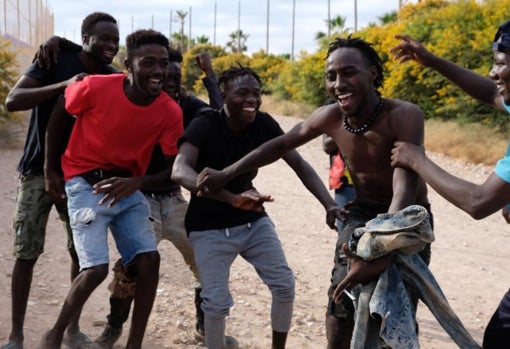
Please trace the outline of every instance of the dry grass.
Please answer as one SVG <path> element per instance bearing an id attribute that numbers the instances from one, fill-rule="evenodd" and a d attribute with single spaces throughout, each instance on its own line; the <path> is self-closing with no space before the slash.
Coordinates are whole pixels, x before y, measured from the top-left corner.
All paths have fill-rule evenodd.
<path id="1" fill-rule="evenodd" d="M 287 116 L 291 116 L 303 119 L 307 118 L 315 109 L 313 106 L 305 103 L 294 102 L 285 100 L 279 100 L 269 95 L 264 95 L 262 101 L 262 105 L 260 109 L 271 114 L 278 115 Z"/>
<path id="2" fill-rule="evenodd" d="M 508 141 L 508 137 L 497 132 L 493 129 L 476 124 L 470 124 L 460 125 L 454 122 L 448 122 L 433 120 L 427 120 L 425 127 L 425 148 L 430 151 L 447 155 L 454 158 L 461 159 L 470 163 L 490 165 L 495 165 L 496 161 L 502 157 L 506 152 Z"/>

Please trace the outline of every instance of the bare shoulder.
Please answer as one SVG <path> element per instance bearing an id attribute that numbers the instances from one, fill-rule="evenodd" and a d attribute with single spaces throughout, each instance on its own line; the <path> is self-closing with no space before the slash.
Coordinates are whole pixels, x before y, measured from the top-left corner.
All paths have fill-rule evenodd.
<path id="1" fill-rule="evenodd" d="M 402 118 L 413 118 L 417 120 L 424 120 L 424 115 L 420 107 L 413 103 L 399 99 L 385 98 L 386 103 L 388 108 L 388 113 L 391 118 L 399 119 Z"/>
<path id="2" fill-rule="evenodd" d="M 335 103 L 319 107 L 304 121 L 305 126 L 319 131 L 323 133 L 328 129 L 330 125 L 341 118 L 341 111 L 338 105 Z"/>
<path id="3" fill-rule="evenodd" d="M 421 144 L 423 142 L 424 132 L 424 114 L 418 105 L 398 99 L 385 99 L 386 105 L 385 107 L 386 111 L 386 124 L 387 130 L 391 133 L 395 140 L 398 140 L 410 142 L 417 144 Z"/>

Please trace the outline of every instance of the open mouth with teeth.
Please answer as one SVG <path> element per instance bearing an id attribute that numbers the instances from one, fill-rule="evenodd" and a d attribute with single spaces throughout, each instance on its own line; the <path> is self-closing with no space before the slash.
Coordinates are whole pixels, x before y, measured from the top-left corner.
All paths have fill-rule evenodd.
<path id="1" fill-rule="evenodd" d="M 337 95 L 337 99 L 340 105 L 343 106 L 348 105 L 350 101 L 353 94 L 352 92 L 348 92 L 350 93 L 345 93 Z"/>
<path id="2" fill-rule="evenodd" d="M 115 52 L 111 51 L 103 51 L 103 55 L 107 58 L 109 59 L 113 59 L 115 55 Z"/>
<path id="3" fill-rule="evenodd" d="M 149 79 L 149 84 L 151 88 L 161 88 L 162 84 L 162 80 L 157 78 L 153 78 Z"/>
<path id="4" fill-rule="evenodd" d="M 252 113 L 256 111 L 256 108 L 254 107 L 243 107 L 242 111 L 243 110 L 245 112 L 247 112 Z"/>

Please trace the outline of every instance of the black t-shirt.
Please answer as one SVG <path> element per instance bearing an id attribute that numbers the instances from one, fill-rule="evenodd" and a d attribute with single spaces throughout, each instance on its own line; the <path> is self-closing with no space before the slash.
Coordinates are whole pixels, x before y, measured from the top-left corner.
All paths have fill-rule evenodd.
<path id="1" fill-rule="evenodd" d="M 43 175 L 43 171 L 45 147 L 45 134 L 49 118 L 53 108 L 57 101 L 58 96 L 56 96 L 33 108 L 32 111 L 23 154 L 17 169 L 22 174 Z M 25 75 L 41 82 L 43 86 L 54 84 L 68 79 L 79 73 L 87 72 L 79 58 L 79 53 L 65 52 L 60 52 L 58 63 L 52 65 L 50 69 L 40 68 L 36 62 L 30 66 Z M 104 65 L 101 70 L 101 74 L 108 74 L 117 72 L 113 67 Z M 74 118 L 69 118 L 65 127 L 68 136 L 72 128 L 74 122 Z"/>
<path id="2" fill-rule="evenodd" d="M 259 112 L 248 130 L 241 136 L 236 136 L 227 128 L 226 116 L 223 111 L 208 110 L 202 113 L 199 117 L 194 119 L 186 129 L 178 144 L 189 142 L 198 148 L 199 152 L 195 169 L 198 173 L 205 167 L 216 169 L 222 169 L 238 160 L 260 145 L 283 134 L 282 130 L 278 124 L 269 114 Z M 227 228 L 255 221 L 266 214 L 265 212 L 247 211 L 236 208 L 229 204 L 198 196 L 192 194 L 186 216 L 185 225 L 188 232 Z M 257 169 L 240 175 L 225 185 L 226 190 L 238 194 L 253 188 L 252 181 L 257 173 Z"/>

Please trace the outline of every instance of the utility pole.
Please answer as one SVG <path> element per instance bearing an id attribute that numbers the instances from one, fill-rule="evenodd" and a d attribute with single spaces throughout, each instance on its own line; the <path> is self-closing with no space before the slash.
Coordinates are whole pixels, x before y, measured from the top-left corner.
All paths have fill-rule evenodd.
<path id="1" fill-rule="evenodd" d="M 330 0 L 328 0 L 328 19 L 327 23 L 328 31 L 328 39 L 331 35 L 331 13 Z"/>
<path id="2" fill-rule="evenodd" d="M 291 50 L 291 60 L 294 61 L 294 46 L 295 28 L 295 0 L 293 0 L 293 4 L 292 19 L 292 31 Z"/>
<path id="3" fill-rule="evenodd" d="M 240 53 L 241 51 L 241 46 L 240 42 L 241 40 L 240 35 L 241 37 L 240 25 L 241 7 L 241 0 L 239 0 L 238 3 L 238 26 L 237 48 L 238 48 L 237 52 Z"/>
<path id="4" fill-rule="evenodd" d="M 216 45 L 216 34 L 217 16 L 217 4 L 215 1 L 214 6 L 214 24 L 213 41 L 213 45 Z"/>
<path id="5" fill-rule="evenodd" d="M 354 32 L 357 32 L 357 0 L 354 0 Z"/>
<path id="6" fill-rule="evenodd" d="M 188 51 L 191 47 L 191 43 L 192 27 L 192 8 L 190 5 L 189 10 L 189 29 L 188 46 Z"/>
<path id="7" fill-rule="evenodd" d="M 267 17 L 266 34 L 266 54 L 269 54 L 269 32 L 270 14 L 270 0 L 267 0 Z"/>

